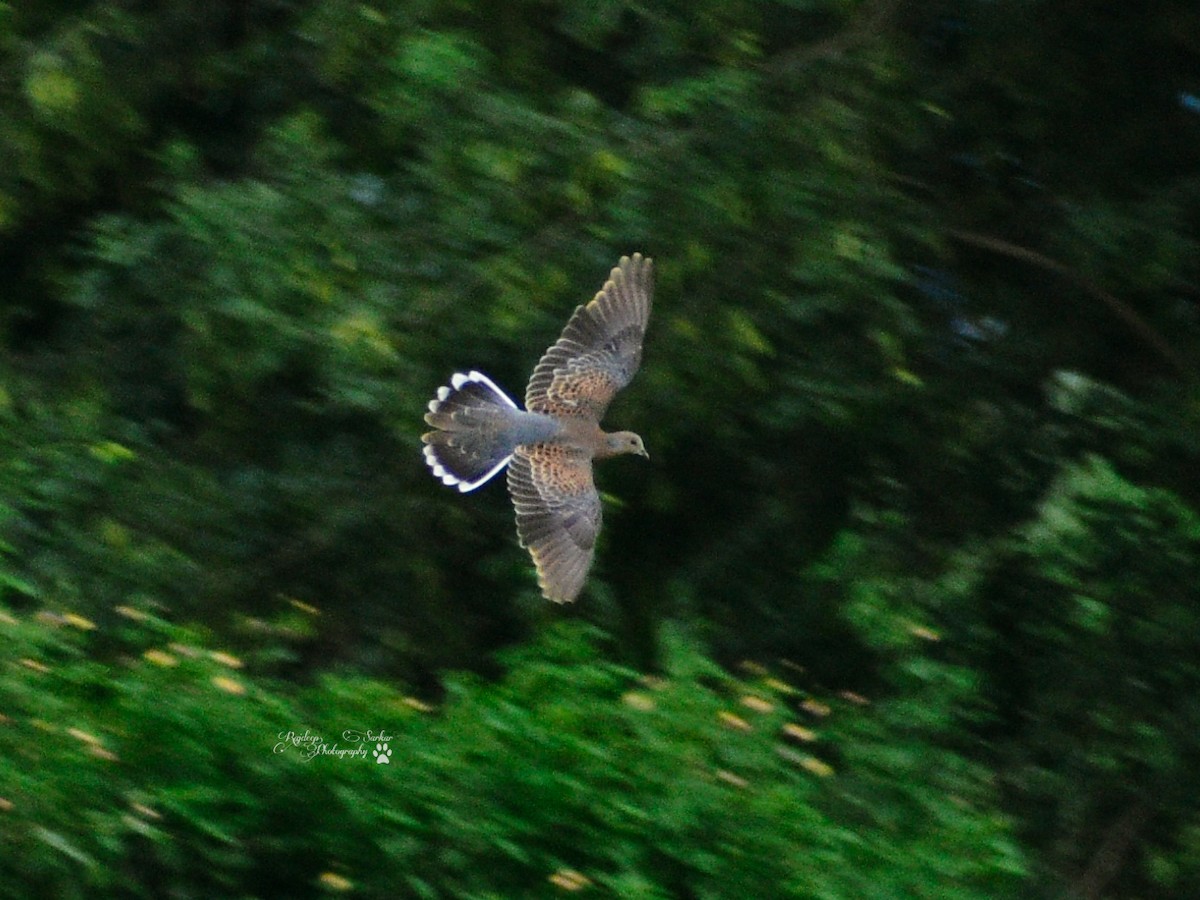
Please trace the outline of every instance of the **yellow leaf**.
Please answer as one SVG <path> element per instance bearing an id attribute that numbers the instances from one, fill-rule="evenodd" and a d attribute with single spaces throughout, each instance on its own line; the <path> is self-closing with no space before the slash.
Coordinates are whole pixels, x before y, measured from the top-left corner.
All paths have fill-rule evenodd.
<path id="1" fill-rule="evenodd" d="M 30 72 L 25 82 L 25 92 L 32 104 L 42 111 L 58 115 L 71 112 L 78 106 L 80 98 L 78 86 L 76 82 L 65 69 L 63 62 L 59 57 L 49 53 L 39 53 L 33 58 Z"/>
<path id="2" fill-rule="evenodd" d="M 753 695 L 746 695 L 741 698 L 742 705 L 758 713 L 768 713 L 774 709 L 774 705 L 768 701 L 760 697 Z"/>
<path id="3" fill-rule="evenodd" d="M 727 770 L 718 770 L 716 774 L 719 779 L 735 787 L 746 789 L 749 783 L 747 780 Z"/>
<path id="4" fill-rule="evenodd" d="M 152 649 L 145 651 L 142 655 L 145 660 L 155 665 L 162 667 L 176 667 L 179 663 L 177 658 L 161 650 Z"/>
<path id="5" fill-rule="evenodd" d="M 348 879 L 336 873 L 325 871 L 318 877 L 318 881 L 321 886 L 327 890 L 338 892 L 345 892 L 353 889 L 353 883 Z"/>
<path id="6" fill-rule="evenodd" d="M 812 774 L 821 777 L 829 777 L 836 773 L 833 767 L 821 760 L 810 756 L 804 758 L 800 763 L 801 767 Z"/>
<path id="7" fill-rule="evenodd" d="M 736 730 L 743 731 L 749 731 L 753 729 L 750 723 L 736 714 L 725 711 L 721 711 L 718 716 L 724 724 Z"/>
<path id="8" fill-rule="evenodd" d="M 548 877 L 549 881 L 557 887 L 569 891 L 578 891 L 590 885 L 591 881 L 588 877 L 577 871 L 570 869 L 560 869 Z"/>
<path id="9" fill-rule="evenodd" d="M 113 441 L 105 441 L 90 446 L 89 451 L 94 457 L 106 463 L 112 464 L 117 462 L 130 460 L 136 458 L 136 453 L 123 445 Z"/>
<path id="10" fill-rule="evenodd" d="M 231 695 L 240 696 L 245 694 L 247 689 L 242 683 L 234 679 L 224 676 L 216 676 L 211 679 L 211 683 L 220 690 Z"/>
<path id="11" fill-rule="evenodd" d="M 810 698 L 802 702 L 801 708 L 813 715 L 819 717 L 827 716 L 830 712 L 830 706 L 821 702 Z"/>
<path id="12" fill-rule="evenodd" d="M 788 723 L 783 726 L 783 730 L 784 734 L 804 742 L 812 742 L 817 740 L 817 734 L 812 730 L 798 724 L 792 723 Z"/>
<path id="13" fill-rule="evenodd" d="M 96 629 L 95 623 L 88 619 L 80 615 L 73 613 L 66 613 L 63 618 L 66 623 L 81 630 L 88 631 Z"/>

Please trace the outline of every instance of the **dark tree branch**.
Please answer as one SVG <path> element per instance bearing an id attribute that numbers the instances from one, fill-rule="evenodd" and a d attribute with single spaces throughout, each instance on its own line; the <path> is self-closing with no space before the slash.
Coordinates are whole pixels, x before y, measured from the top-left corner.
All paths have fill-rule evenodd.
<path id="1" fill-rule="evenodd" d="M 874 0 L 862 4 L 848 27 L 826 39 L 782 52 L 767 63 L 767 68 L 776 74 L 790 76 L 816 61 L 838 57 L 887 29 L 900 4 L 897 0 Z"/>
<path id="2" fill-rule="evenodd" d="M 1059 275 L 1074 283 L 1088 294 L 1103 304 L 1182 378 L 1189 381 L 1194 377 L 1192 369 L 1186 365 L 1164 337 L 1134 311 L 1131 307 L 1084 275 L 1063 263 L 1038 252 L 990 235 L 956 229 L 949 232 L 950 237 L 962 243 L 1028 263 Z"/>
<path id="3" fill-rule="evenodd" d="M 1136 801 L 1107 829 L 1104 839 L 1089 863 L 1086 869 L 1075 885 L 1074 894 L 1083 900 L 1101 900 L 1105 889 L 1119 872 L 1136 839 L 1151 817 L 1151 809 L 1144 801 Z"/>

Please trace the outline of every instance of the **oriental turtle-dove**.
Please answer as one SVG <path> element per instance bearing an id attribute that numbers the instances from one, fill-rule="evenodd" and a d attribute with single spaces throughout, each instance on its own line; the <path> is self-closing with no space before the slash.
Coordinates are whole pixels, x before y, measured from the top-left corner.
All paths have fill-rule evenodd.
<path id="1" fill-rule="evenodd" d="M 639 366 L 653 292 L 653 260 L 636 254 L 622 258 L 594 299 L 576 309 L 558 340 L 547 350 L 533 371 L 526 393 L 524 411 L 481 372 L 456 373 L 429 403 L 425 421 L 436 430 L 423 435 L 425 459 L 436 477 L 464 492 L 476 489 L 508 466 L 508 488 L 514 505 L 519 540 L 531 553 L 544 597 L 557 602 L 572 602 L 581 591 L 592 561 L 601 519 L 601 502 L 592 477 L 592 459 L 630 453 L 649 457 L 639 436 L 631 432 L 603 433 L 599 423 L 616 392 L 629 383 Z"/>

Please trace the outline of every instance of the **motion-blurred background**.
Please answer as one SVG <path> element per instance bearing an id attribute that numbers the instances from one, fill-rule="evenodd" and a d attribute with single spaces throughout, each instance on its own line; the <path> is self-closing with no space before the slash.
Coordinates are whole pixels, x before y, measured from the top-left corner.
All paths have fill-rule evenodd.
<path id="1" fill-rule="evenodd" d="M 17 1 L 0 4 L 0 892 L 2 897 L 589 896 L 654 897 L 1200 897 L 1200 255 L 1200 10 L 1195 3 L 631 0 Z M 607 517 L 596 570 L 576 607 L 541 601 L 500 484 L 463 497 L 432 480 L 418 450 L 426 401 L 454 370 L 478 367 L 518 397 L 537 358 L 621 254 L 653 255 L 659 282 L 643 368 L 606 420 L 644 436 L 653 461 L 613 460 L 598 470 Z"/>

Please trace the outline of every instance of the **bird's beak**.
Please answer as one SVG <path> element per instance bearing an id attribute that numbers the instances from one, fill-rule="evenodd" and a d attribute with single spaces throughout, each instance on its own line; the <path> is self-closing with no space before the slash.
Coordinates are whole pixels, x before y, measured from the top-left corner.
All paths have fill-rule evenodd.
<path id="1" fill-rule="evenodd" d="M 639 456 L 640 455 L 648 460 L 649 460 L 650 456 L 647 450 L 643 446 L 639 452 Z"/>

